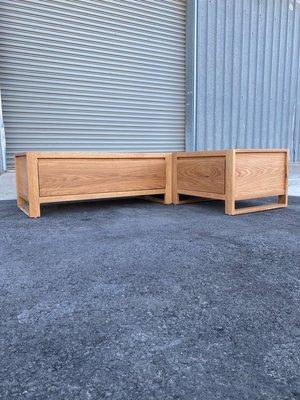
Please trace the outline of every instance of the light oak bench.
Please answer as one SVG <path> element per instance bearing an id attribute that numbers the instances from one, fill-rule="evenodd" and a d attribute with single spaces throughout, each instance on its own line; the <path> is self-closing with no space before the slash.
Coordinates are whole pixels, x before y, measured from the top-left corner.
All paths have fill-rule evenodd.
<path id="1" fill-rule="evenodd" d="M 17 206 L 30 217 L 36 218 L 41 216 L 41 204 L 71 201 L 138 196 L 145 196 L 149 199 L 158 200 L 155 196 L 160 195 L 164 196 L 162 202 L 166 204 L 172 203 L 172 153 L 122 153 L 48 152 L 29 152 L 16 154 L 15 159 L 17 194 Z"/>
<path id="2" fill-rule="evenodd" d="M 284 149 L 260 150 L 235 150 L 173 153 L 173 203 L 178 204 L 190 201 L 181 199 L 182 195 L 193 196 L 206 199 L 217 199 L 225 201 L 225 213 L 231 215 L 274 209 L 287 206 L 288 160 L 288 151 Z M 236 208 L 236 201 L 269 197 L 270 196 L 278 196 L 278 202 L 270 204 L 240 208 Z"/>

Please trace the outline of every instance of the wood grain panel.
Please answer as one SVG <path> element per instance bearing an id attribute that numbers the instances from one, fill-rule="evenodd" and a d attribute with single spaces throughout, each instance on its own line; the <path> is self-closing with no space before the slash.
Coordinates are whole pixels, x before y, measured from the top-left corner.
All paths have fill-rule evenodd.
<path id="1" fill-rule="evenodd" d="M 225 194 L 225 156 L 199 157 L 195 157 L 181 158 L 177 158 L 177 189 L 179 193 L 182 190 L 193 192 L 204 192 L 220 194 Z"/>
<path id="2" fill-rule="evenodd" d="M 17 156 L 15 159 L 16 178 L 16 182 L 18 195 L 27 200 L 28 200 L 28 177 L 27 164 L 26 155 L 22 156 Z"/>
<path id="3" fill-rule="evenodd" d="M 286 175 L 286 170 L 285 166 L 286 162 L 286 152 L 260 152 L 258 153 L 252 152 L 250 153 L 236 153 L 235 180 L 235 200 L 250 199 L 279 194 L 283 194 L 285 191 Z"/>
<path id="4" fill-rule="evenodd" d="M 38 159 L 40 196 L 58 196 L 114 192 L 125 192 L 165 188 L 166 182 L 166 167 L 165 158 L 118 158 L 112 159 L 108 158 L 104 159 L 100 158 L 83 158 L 77 159 L 71 158 L 49 159 Z"/>

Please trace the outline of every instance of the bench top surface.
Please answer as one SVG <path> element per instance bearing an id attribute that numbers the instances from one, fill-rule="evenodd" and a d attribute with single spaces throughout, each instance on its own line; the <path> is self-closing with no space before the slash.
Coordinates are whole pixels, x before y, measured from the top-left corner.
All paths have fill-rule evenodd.
<path id="1" fill-rule="evenodd" d="M 165 152 L 157 153 L 150 153 L 142 152 L 138 153 L 138 152 L 134 153 L 128 152 L 129 153 L 124 152 L 120 153 L 100 152 L 54 152 L 56 151 L 51 152 L 37 151 L 38 152 L 31 151 L 27 152 L 23 152 L 14 154 L 17 157 L 29 155 L 32 155 L 38 158 L 163 158 L 168 155 L 171 155 L 171 153 L 163 153 Z"/>
<path id="2" fill-rule="evenodd" d="M 167 156 L 172 154 L 172 152 L 160 152 L 153 153 L 143 152 L 118 152 L 114 153 L 108 152 L 76 152 L 68 151 L 64 152 L 48 151 L 29 151 L 27 152 L 22 152 L 14 154 L 16 157 L 28 155 L 32 155 L 38 158 L 163 158 Z M 175 154 L 180 157 L 197 155 L 219 156 L 223 156 L 229 153 L 276 153 L 281 152 L 288 153 L 288 149 L 224 149 L 226 150 L 203 151 L 179 152 L 173 152 Z"/>

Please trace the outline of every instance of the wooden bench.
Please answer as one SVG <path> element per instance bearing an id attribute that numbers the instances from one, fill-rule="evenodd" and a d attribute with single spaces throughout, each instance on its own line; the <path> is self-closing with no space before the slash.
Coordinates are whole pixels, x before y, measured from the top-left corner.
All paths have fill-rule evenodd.
<path id="1" fill-rule="evenodd" d="M 205 199 L 217 199 L 225 201 L 225 213 L 231 215 L 274 209 L 287 206 L 288 162 L 288 151 L 284 149 L 260 150 L 235 150 L 173 153 L 173 203 L 178 204 L 189 202 L 187 199 L 181 200 L 182 195 L 193 196 Z M 268 197 L 270 196 L 278 196 L 278 202 L 255 206 L 240 208 L 236 208 L 236 201 Z"/>
<path id="2" fill-rule="evenodd" d="M 75 153 L 67 152 L 29 152 L 16 154 L 15 159 L 17 194 L 17 206 L 30 217 L 36 218 L 40 216 L 41 204 L 72 201 L 137 196 L 145 196 L 149 199 L 155 199 L 156 195 L 163 195 L 162 202 L 166 204 L 172 203 L 172 153 L 91 153 L 79 152 Z"/>
<path id="3" fill-rule="evenodd" d="M 167 204 L 173 203 L 180 204 L 201 199 L 217 199 L 225 201 L 225 213 L 231 215 L 273 209 L 287 206 L 288 151 L 284 149 L 272 150 L 235 150 L 170 153 L 112 153 L 30 152 L 17 154 L 15 158 L 18 207 L 31 217 L 39 217 L 41 204 L 70 201 L 137 196 Z M 236 201 L 268 197 L 278 195 L 278 202 L 243 208 L 236 208 Z M 182 195 L 194 197 L 183 200 Z"/>

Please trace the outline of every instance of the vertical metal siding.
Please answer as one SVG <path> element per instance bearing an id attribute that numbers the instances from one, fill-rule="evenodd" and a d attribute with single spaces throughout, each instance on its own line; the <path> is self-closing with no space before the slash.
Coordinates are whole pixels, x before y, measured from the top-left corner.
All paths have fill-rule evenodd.
<path id="1" fill-rule="evenodd" d="M 299 49 L 300 43 L 300 0 L 228 0 L 224 1 L 212 0 L 195 0 L 197 4 L 197 18 L 198 22 L 197 37 L 197 102 L 196 149 L 203 149 L 277 147 L 288 147 L 294 160 L 299 160 L 300 116 Z"/>
<path id="2" fill-rule="evenodd" d="M 186 122 L 185 126 L 186 144 L 186 149 L 195 149 L 196 145 L 196 136 L 195 134 L 197 122 L 197 31 L 198 27 L 197 18 L 197 2 L 193 1 L 187 0 L 186 9 L 186 85 Z"/>
<path id="3" fill-rule="evenodd" d="M 0 72 L 8 161 L 11 166 L 14 152 L 34 149 L 67 150 L 134 151 L 152 151 L 183 150 L 185 143 L 184 129 L 185 125 L 185 0 L 54 0 L 50 2 L 46 0 L 0 0 Z"/>
<path id="4" fill-rule="evenodd" d="M 0 91 L 0 174 L 1 174 L 6 171 L 6 149 L 5 132 L 3 120 L 2 106 L 1 93 L 1 89 Z"/>

